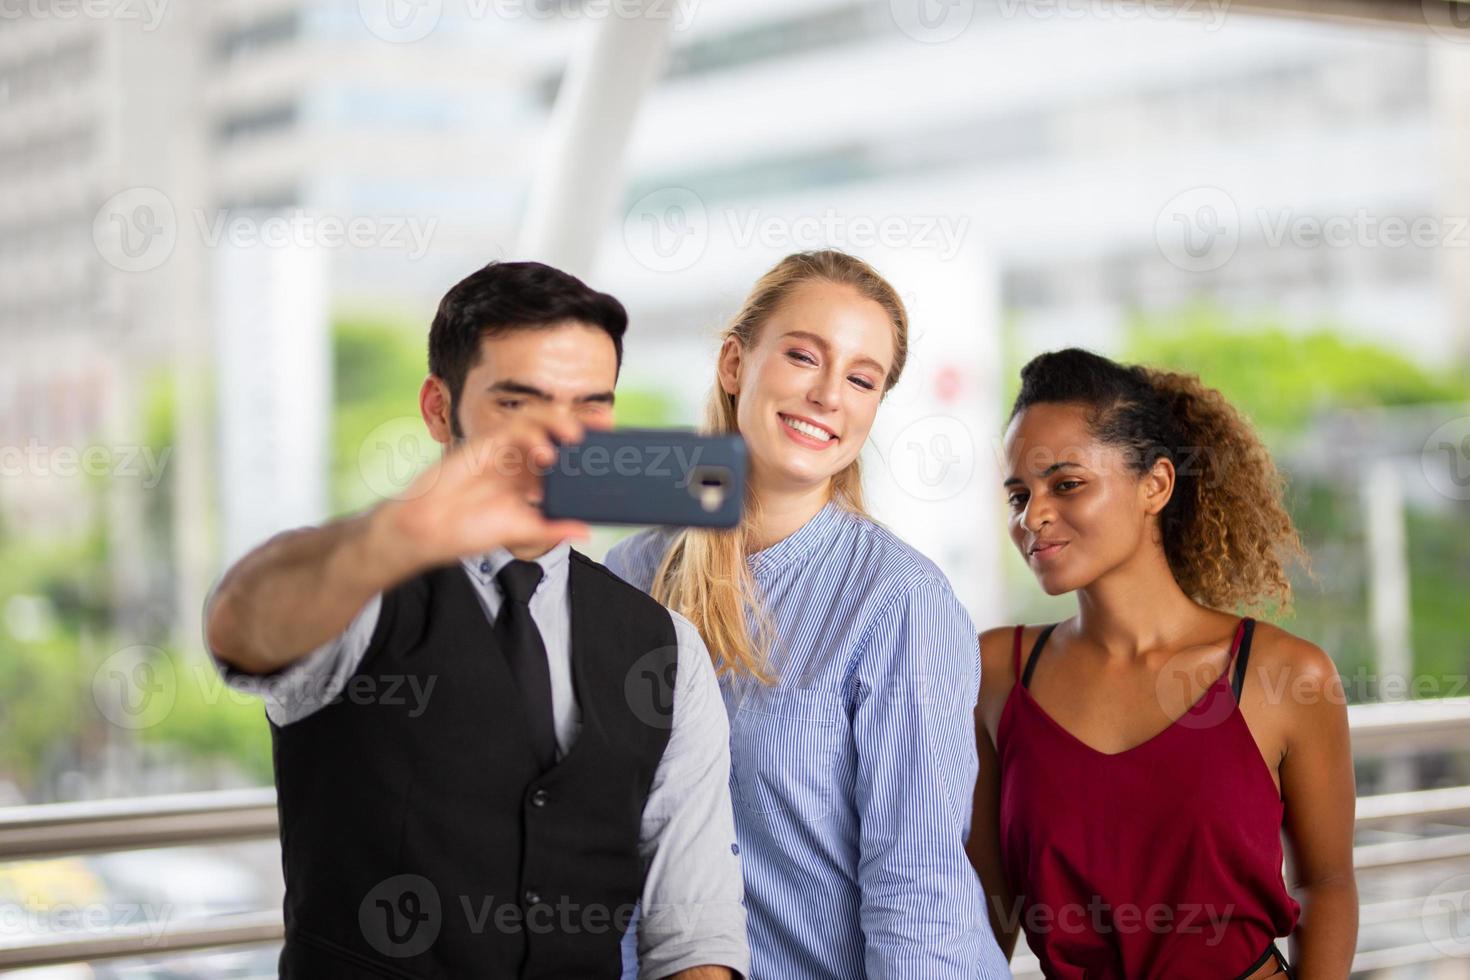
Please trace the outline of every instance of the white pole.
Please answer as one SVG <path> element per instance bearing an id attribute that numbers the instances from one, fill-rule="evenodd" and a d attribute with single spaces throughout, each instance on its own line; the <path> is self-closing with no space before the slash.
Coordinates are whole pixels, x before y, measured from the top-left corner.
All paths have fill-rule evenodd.
<path id="1" fill-rule="evenodd" d="M 1380 458 L 1370 463 L 1364 479 L 1363 489 L 1366 512 L 1367 562 L 1369 573 L 1369 612 L 1378 678 L 1378 697 L 1384 700 L 1406 700 L 1413 692 L 1413 663 L 1410 624 L 1410 588 L 1402 482 L 1392 459 Z M 1405 759 L 1385 772 L 1381 792 L 1415 790 L 1416 775 L 1413 759 Z"/>
<path id="2" fill-rule="evenodd" d="M 590 272 L 603 228 L 614 208 L 623 185 L 623 158 L 640 103 L 660 72 L 673 23 L 668 5 L 652 0 L 639 0 L 636 14 L 606 17 L 593 22 L 585 44 L 571 60 L 552 113 L 545 157 L 533 184 L 517 250 L 519 257 L 542 261 L 583 277 Z"/>

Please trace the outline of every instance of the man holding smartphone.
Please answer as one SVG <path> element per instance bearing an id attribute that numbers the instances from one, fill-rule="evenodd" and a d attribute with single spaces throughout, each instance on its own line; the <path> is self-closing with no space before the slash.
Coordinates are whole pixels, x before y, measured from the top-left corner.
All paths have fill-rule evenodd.
<path id="1" fill-rule="evenodd" d="M 399 497 L 353 517 L 276 536 L 232 566 L 214 591 L 205 614 L 208 645 L 232 684 L 261 693 L 272 728 L 286 889 L 282 978 L 391 977 L 619 977 L 621 939 L 634 905 L 640 902 L 639 977 L 710 980 L 748 973 L 742 888 L 729 793 L 728 724 L 707 650 L 693 626 L 570 547 L 567 539 L 587 535 L 580 522 L 549 521 L 540 513 L 541 469 L 587 428 L 610 428 L 627 314 L 617 300 L 540 263 L 492 263 L 453 287 L 440 304 L 429 337 L 429 374 L 418 393 L 422 418 L 446 453 Z"/>

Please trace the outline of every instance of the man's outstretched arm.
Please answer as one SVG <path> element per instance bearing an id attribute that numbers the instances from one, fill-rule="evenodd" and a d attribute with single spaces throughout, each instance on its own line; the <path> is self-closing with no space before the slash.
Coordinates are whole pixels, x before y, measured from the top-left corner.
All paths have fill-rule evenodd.
<path id="1" fill-rule="evenodd" d="M 573 422 L 547 426 L 526 422 L 495 436 L 460 444 L 417 478 L 401 498 L 383 502 L 368 512 L 319 527 L 281 533 L 244 557 L 229 570 L 214 591 L 206 613 L 206 642 L 218 660 L 250 675 L 271 673 L 291 664 L 341 633 L 371 598 L 422 570 L 460 557 L 526 541 L 587 536 L 585 524 L 571 521 L 548 521 L 528 499 L 539 487 L 538 469 L 554 460 L 554 444 L 580 441 L 582 429 Z"/>

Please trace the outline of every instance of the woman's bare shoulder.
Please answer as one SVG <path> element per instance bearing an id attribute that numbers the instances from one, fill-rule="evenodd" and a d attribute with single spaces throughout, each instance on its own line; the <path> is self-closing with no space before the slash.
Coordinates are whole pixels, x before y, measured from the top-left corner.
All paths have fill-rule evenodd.
<path id="1" fill-rule="evenodd" d="M 979 634 L 981 657 L 980 712 L 987 727 L 993 733 L 997 728 L 1001 711 L 1016 681 L 1015 650 L 1016 625 L 986 629 Z M 1022 626 L 1021 648 L 1024 656 L 1045 626 Z"/>

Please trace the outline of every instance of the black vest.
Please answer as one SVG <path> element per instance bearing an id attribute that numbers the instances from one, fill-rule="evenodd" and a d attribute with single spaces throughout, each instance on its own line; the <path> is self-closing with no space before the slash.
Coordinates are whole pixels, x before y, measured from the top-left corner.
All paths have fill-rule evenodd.
<path id="1" fill-rule="evenodd" d="M 543 775 L 536 766 L 512 679 L 467 572 L 458 563 L 429 571 L 387 591 L 367 653 L 338 699 L 298 722 L 272 729 L 286 892 L 281 978 L 312 980 L 352 977 L 451 978 L 617 978 L 620 972 L 620 941 L 646 876 L 637 848 L 642 811 L 671 729 L 677 645 L 672 619 L 662 605 L 574 550 L 569 559 L 572 672 L 583 728 L 567 757 Z"/>

